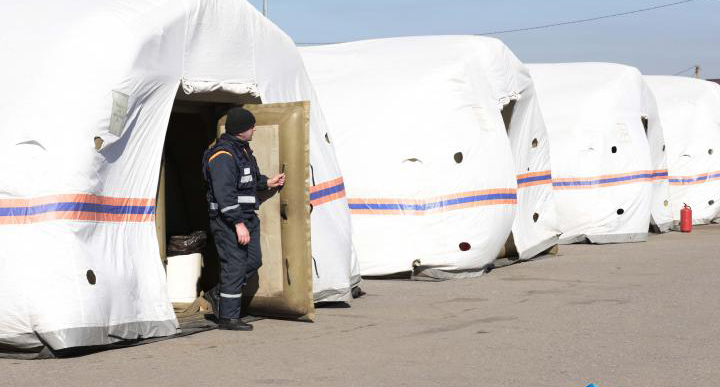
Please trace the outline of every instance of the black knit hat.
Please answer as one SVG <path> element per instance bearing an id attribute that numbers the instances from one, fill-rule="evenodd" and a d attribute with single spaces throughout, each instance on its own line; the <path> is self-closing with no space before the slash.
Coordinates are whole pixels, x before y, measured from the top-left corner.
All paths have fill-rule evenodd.
<path id="1" fill-rule="evenodd" d="M 233 135 L 244 132 L 254 127 L 256 122 L 254 115 L 247 110 L 241 107 L 234 107 L 227 112 L 225 127 L 226 132 Z"/>

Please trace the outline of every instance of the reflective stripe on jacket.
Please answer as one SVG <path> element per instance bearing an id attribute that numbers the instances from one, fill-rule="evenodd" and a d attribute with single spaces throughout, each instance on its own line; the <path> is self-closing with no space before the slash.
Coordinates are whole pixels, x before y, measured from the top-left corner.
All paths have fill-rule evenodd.
<path id="1" fill-rule="evenodd" d="M 253 217 L 260 204 L 257 195 L 257 190 L 267 190 L 267 177 L 260 173 L 256 160 L 248 143 L 228 134 L 223 134 L 212 147 L 205 152 L 203 159 L 203 173 L 205 180 L 208 184 L 208 202 L 211 215 L 218 213 L 227 221 L 232 224 L 237 224 Z"/>

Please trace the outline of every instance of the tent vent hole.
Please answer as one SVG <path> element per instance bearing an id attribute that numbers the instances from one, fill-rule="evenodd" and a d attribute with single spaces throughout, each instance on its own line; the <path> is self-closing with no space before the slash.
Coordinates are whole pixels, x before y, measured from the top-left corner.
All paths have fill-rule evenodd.
<path id="1" fill-rule="evenodd" d="M 714 203 L 714 200 L 709 200 L 708 204 L 711 205 L 715 204 Z"/>
<path id="2" fill-rule="evenodd" d="M 531 144 L 532 148 L 536 148 L 538 146 L 538 142 L 537 138 L 535 138 L 533 139 Z"/>
<path id="3" fill-rule="evenodd" d="M 663 143 L 662 149 L 663 153 L 665 150 L 665 146 Z"/>
<path id="4" fill-rule="evenodd" d="M 709 155 L 712 155 L 713 153 L 713 149 L 709 149 L 708 152 Z"/>
<path id="5" fill-rule="evenodd" d="M 454 159 L 456 163 L 461 163 L 463 160 L 463 156 L 462 152 L 458 152 L 454 154 Z"/>
<path id="6" fill-rule="evenodd" d="M 95 148 L 97 152 L 98 151 L 101 149 L 104 142 L 104 140 L 100 137 L 94 137 Z"/>
<path id="7" fill-rule="evenodd" d="M 459 249 L 462 251 L 466 251 L 470 250 L 471 246 L 469 243 L 465 242 L 461 242 L 459 245 Z"/>
<path id="8" fill-rule="evenodd" d="M 533 222 L 537 222 L 539 218 L 539 214 L 538 213 L 534 213 L 532 219 L 533 217 Z"/>
<path id="9" fill-rule="evenodd" d="M 93 271 L 94 270 L 87 270 L 86 275 L 87 280 L 90 285 L 95 285 L 96 283 L 96 277 Z"/>
<path id="10" fill-rule="evenodd" d="M 326 141 L 329 145 L 331 143 L 328 133 L 327 134 L 326 132 L 324 136 Z"/>
<path id="11" fill-rule="evenodd" d="M 620 215 L 624 214 L 624 210 L 621 208 L 616 211 L 618 215 Z"/>
<path id="12" fill-rule="evenodd" d="M 617 153 L 617 148 L 616 146 L 612 146 L 611 151 L 613 153 Z"/>

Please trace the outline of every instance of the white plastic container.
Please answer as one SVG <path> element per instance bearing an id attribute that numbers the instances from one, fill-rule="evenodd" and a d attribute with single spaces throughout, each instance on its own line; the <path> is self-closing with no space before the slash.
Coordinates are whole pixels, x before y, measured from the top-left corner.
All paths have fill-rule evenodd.
<path id="1" fill-rule="evenodd" d="M 199 252 L 193 254 L 172 256 L 167 258 L 167 265 L 166 270 L 169 296 L 172 303 L 192 303 L 198 297 L 197 284 L 201 274 L 202 256 Z"/>

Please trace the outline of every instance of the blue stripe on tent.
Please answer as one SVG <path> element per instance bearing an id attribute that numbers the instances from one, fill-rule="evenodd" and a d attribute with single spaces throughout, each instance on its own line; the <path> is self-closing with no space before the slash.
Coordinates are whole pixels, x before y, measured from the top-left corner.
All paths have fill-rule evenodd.
<path id="1" fill-rule="evenodd" d="M 394 210 L 417 211 L 425 211 L 450 206 L 467 203 L 483 201 L 508 199 L 517 200 L 517 194 L 486 194 L 446 200 L 431 203 L 419 204 L 385 203 L 350 203 L 349 205 L 350 209 L 357 210 Z"/>
<path id="2" fill-rule="evenodd" d="M 672 178 L 668 181 L 675 183 L 679 183 L 677 182 L 684 183 L 688 183 L 707 180 L 708 179 L 719 178 L 720 174 L 714 174 L 710 175 L 702 176 L 699 177 L 687 179 L 672 179 Z"/>
<path id="3" fill-rule="evenodd" d="M 551 174 L 546 174 L 548 175 L 533 176 L 520 179 L 517 180 L 517 184 L 523 184 L 525 183 L 538 181 L 547 180 L 551 179 Z"/>
<path id="4" fill-rule="evenodd" d="M 578 186 L 589 185 L 606 184 L 619 182 L 638 179 L 648 178 L 652 178 L 654 174 L 637 174 L 639 175 L 634 175 L 614 178 L 610 178 L 594 180 L 584 181 L 578 181 L 562 182 L 554 181 L 553 184 L 555 186 Z"/>
<path id="5" fill-rule="evenodd" d="M 344 184 L 345 183 L 341 183 L 341 184 L 324 189 L 314 192 L 310 194 L 310 200 L 316 200 L 320 198 L 334 194 L 342 191 L 345 189 Z"/>
<path id="6" fill-rule="evenodd" d="M 0 216 L 29 216 L 52 212 L 86 212 L 110 214 L 118 214 L 122 215 L 129 214 L 138 214 L 142 215 L 151 214 L 155 214 L 155 206 L 116 206 L 90 203 L 68 202 L 59 202 L 27 207 L 16 207 L 0 208 Z"/>

